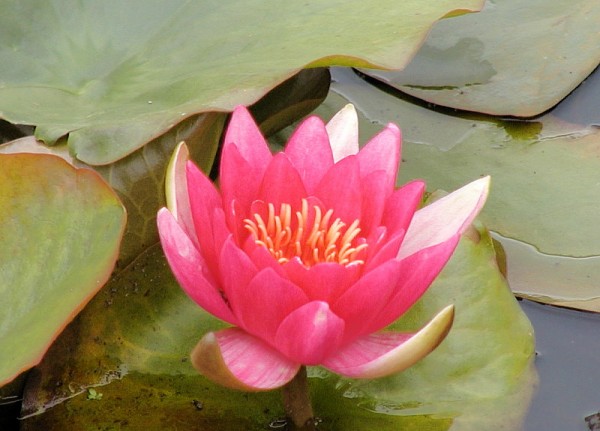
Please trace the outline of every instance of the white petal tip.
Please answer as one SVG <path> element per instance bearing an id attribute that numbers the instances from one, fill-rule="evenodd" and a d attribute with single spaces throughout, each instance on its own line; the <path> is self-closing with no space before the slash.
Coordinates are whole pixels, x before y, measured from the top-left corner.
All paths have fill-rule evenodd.
<path id="1" fill-rule="evenodd" d="M 301 365 L 292 363 L 261 341 L 246 333 L 238 328 L 229 328 L 220 331 L 205 334 L 190 354 L 191 362 L 195 369 L 210 380 L 227 388 L 250 392 L 268 391 L 282 387 L 294 377 Z"/>
<path id="2" fill-rule="evenodd" d="M 400 372 L 412 366 L 425 357 L 438 347 L 448 334 L 453 324 L 455 311 L 454 305 L 449 305 L 442 310 L 426 325 L 409 339 L 404 342 L 380 357 L 368 363 L 346 375 L 357 378 L 366 379 L 379 378 Z"/>
<path id="3" fill-rule="evenodd" d="M 167 168 L 165 182 L 165 187 L 167 207 L 170 209 L 173 214 L 178 214 L 178 208 L 177 187 L 181 187 L 187 183 L 185 179 L 185 165 L 189 159 L 189 151 L 185 143 L 182 140 L 176 147 L 172 155 Z M 187 186 L 186 188 L 185 194 L 187 194 Z"/>

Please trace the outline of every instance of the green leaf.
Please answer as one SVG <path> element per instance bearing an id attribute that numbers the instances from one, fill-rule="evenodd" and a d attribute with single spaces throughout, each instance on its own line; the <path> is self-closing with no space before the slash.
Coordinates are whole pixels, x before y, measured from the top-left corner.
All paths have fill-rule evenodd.
<path id="1" fill-rule="evenodd" d="M 0 245 L 0 295 L 4 304 L 0 318 L 0 343 L 3 352 L 0 358 L 0 385 L 9 381 L 21 372 L 38 363 L 48 347 L 64 327 L 103 285 L 113 269 L 125 223 L 125 210 L 115 194 L 97 174 L 88 169 L 77 169 L 56 156 L 33 154 L 0 155 Z"/>
<path id="2" fill-rule="evenodd" d="M 332 65 L 373 66 L 401 68 L 409 61 L 434 22 L 455 10 L 473 10 L 481 7 L 482 0 L 439 0 L 435 2 L 385 0 L 374 6 L 362 0 L 335 0 L 311 2 L 271 2 L 263 0 L 232 0 L 221 2 L 178 0 L 168 2 L 140 0 L 125 2 L 116 0 L 71 2 L 64 0 L 8 0 L 0 17 L 0 63 L 0 116 L 14 123 L 35 124 L 37 137 L 50 144 L 69 132 L 69 147 L 78 159 L 90 164 L 108 164 L 127 155 L 189 116 L 208 110 L 230 110 L 237 104 L 251 104 L 276 85 L 303 68 Z"/>
<path id="3" fill-rule="evenodd" d="M 464 115 L 447 111 L 439 112 L 376 90 L 350 72 L 337 70 L 334 74 L 333 90 L 345 96 L 341 97 L 332 92 L 318 114 L 327 117 L 350 101 L 362 112 L 361 131 L 362 143 L 389 121 L 398 124 L 403 132 L 403 161 L 399 173 L 399 185 L 417 177 L 426 180 L 429 188 L 453 190 L 483 175 L 491 175 L 492 181 L 490 196 L 480 218 L 493 231 L 497 233 L 507 249 L 508 275 L 511 286 L 517 294 L 537 300 L 600 312 L 600 291 L 596 280 L 600 279 L 600 230 L 595 229 L 600 211 L 600 183 L 592 180 L 600 170 L 600 130 L 566 123 L 549 114 L 530 122 L 501 120 L 485 116 Z"/>
<path id="4" fill-rule="evenodd" d="M 91 167 L 71 157 L 65 145 L 45 146 L 31 137 L 15 140 L 0 146 L 0 154 L 26 152 L 57 155 L 78 166 L 93 169 L 100 173 L 119 195 L 125 206 L 129 215 L 129 220 L 125 230 L 118 263 L 121 266 L 127 265 L 144 250 L 158 240 L 156 224 L 156 213 L 160 207 L 165 205 L 164 198 L 164 174 L 167 164 L 176 145 L 183 140 L 191 151 L 193 160 L 206 172 L 210 172 L 218 146 L 226 115 L 221 113 L 208 113 L 188 118 L 166 133 L 130 155 L 110 165 Z"/>
<path id="5" fill-rule="evenodd" d="M 355 386 L 358 391 L 375 399 L 368 405 L 373 409 L 385 408 L 387 412 L 400 415 L 431 414 L 447 417 L 450 412 L 458 412 L 452 430 L 519 429 L 534 391 L 537 377 L 533 368 L 534 347 L 533 328 L 520 308 L 503 276 L 498 269 L 492 240 L 487 231 L 472 229 L 463 239 L 449 263 L 424 296 L 403 318 L 390 327 L 396 330 L 407 330 L 421 327 L 444 306 L 454 302 L 456 309 L 455 321 L 449 336 L 431 355 L 403 373 Z"/>
<path id="6" fill-rule="evenodd" d="M 168 430 L 184 428 L 198 430 L 261 430 L 271 421 L 283 415 L 280 396 L 277 392 L 247 394 L 218 387 L 196 373 L 189 361 L 189 353 L 203 333 L 223 327 L 223 323 L 204 312 L 183 294 L 172 277 L 158 244 L 142 255 L 105 287 L 53 346 L 28 383 L 23 413 L 28 418 L 22 422 L 23 430 L 101 427 L 115 426 L 126 421 L 131 428 L 146 426 Z M 534 373 L 530 368 L 533 349 L 531 327 L 518 306 L 497 267 L 490 238 L 484 230 L 463 240 L 449 266 L 422 301 L 398 326 L 414 328 L 444 305 L 454 302 L 457 306 L 457 320 L 446 341 L 407 375 L 364 383 L 344 380 L 314 368 L 311 383 L 316 413 L 324 420 L 323 430 L 371 430 L 375 426 L 382 430 L 447 430 L 451 424 L 486 419 L 490 423 L 518 424 L 528 404 Z M 399 411 L 391 408 L 398 403 L 423 404 L 422 411 Z M 91 404 L 87 399 L 88 387 L 104 394 L 102 400 Z M 485 418 L 474 406 L 485 404 Z M 462 424 L 457 430 L 474 429 Z"/>
<path id="7" fill-rule="evenodd" d="M 530 0 L 526 2 L 519 0 L 487 1 L 486 7 L 481 13 L 465 15 L 441 22 L 433 28 L 426 42 L 410 64 L 401 72 L 364 71 L 369 74 L 407 93 L 432 103 L 455 108 L 498 115 L 533 116 L 550 109 L 577 87 L 599 65 L 600 51 L 600 34 L 597 30 L 600 19 L 600 9 L 596 0 Z"/>

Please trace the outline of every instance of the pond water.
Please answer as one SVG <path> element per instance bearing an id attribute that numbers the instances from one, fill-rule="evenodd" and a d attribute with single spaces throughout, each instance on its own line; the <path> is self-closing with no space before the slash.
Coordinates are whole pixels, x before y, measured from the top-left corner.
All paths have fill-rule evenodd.
<path id="1" fill-rule="evenodd" d="M 599 338 L 600 315 L 596 314 L 538 304 L 524 299 L 520 304 L 533 324 L 536 336 L 536 365 L 539 375 L 539 386 L 525 421 L 524 431 L 586 431 L 599 429 L 589 427 L 585 418 L 600 411 L 600 375 L 598 368 L 600 353 L 600 336 Z"/>

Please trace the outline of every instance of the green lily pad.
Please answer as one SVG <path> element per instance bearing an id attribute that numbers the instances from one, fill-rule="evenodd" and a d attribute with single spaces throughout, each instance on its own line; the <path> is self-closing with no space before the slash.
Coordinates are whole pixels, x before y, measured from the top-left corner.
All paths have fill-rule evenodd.
<path id="1" fill-rule="evenodd" d="M 263 0 L 230 0 L 218 3 L 202 1 L 176 0 L 168 2 L 139 0 L 126 2 L 116 0 L 72 2 L 61 0 L 11 0 L 4 4 L 0 20 L 0 62 L 0 116 L 14 123 L 37 125 L 36 136 L 49 144 L 69 133 L 69 148 L 78 159 L 93 165 L 110 163 L 127 155 L 189 116 L 208 110 L 228 111 L 238 104 L 251 104 L 276 85 L 302 68 L 332 65 L 373 66 L 400 68 L 406 64 L 423 41 L 432 24 L 453 11 L 477 10 L 482 6 L 482 0 L 439 0 L 435 2 L 384 0 L 375 7 L 361 0 L 330 0 L 326 2 L 279 2 L 275 5 Z"/>
<path id="2" fill-rule="evenodd" d="M 594 180 L 600 170 L 600 130 L 562 122 L 549 113 L 533 122 L 500 120 L 482 115 L 477 116 L 435 111 L 377 90 L 350 72 L 338 70 L 334 73 L 333 90 L 344 97 L 333 93 L 319 111 L 325 118 L 350 101 L 362 112 L 361 130 L 363 142 L 389 121 L 398 124 L 403 132 L 403 163 L 400 168 L 399 184 L 414 178 L 425 178 L 429 187 L 453 190 L 482 175 L 492 175 L 491 194 L 480 217 L 489 228 L 497 233 L 506 246 L 510 285 L 518 294 L 532 299 L 600 312 L 600 289 L 595 281 L 600 279 L 600 231 L 595 229 L 600 211 L 600 183 Z"/>
<path id="3" fill-rule="evenodd" d="M 403 330 L 423 326 L 429 317 L 449 303 L 455 303 L 456 319 L 450 335 L 429 357 L 402 373 L 356 386 L 358 393 L 369 394 L 374 400 L 368 405 L 372 410 L 384 409 L 391 414 L 405 415 L 432 414 L 443 417 L 455 411 L 453 430 L 488 430 L 496 429 L 519 430 L 537 383 L 537 376 L 533 368 L 534 344 L 533 327 L 521 310 L 497 264 L 491 237 L 486 230 L 473 228 L 463 240 L 449 263 L 422 299 L 401 319 L 392 325 L 390 329 Z"/>
<path id="4" fill-rule="evenodd" d="M 203 333 L 225 325 L 203 311 L 184 295 L 173 279 L 158 244 L 139 257 L 105 287 L 57 341 L 29 379 L 22 414 L 27 417 L 22 423 L 22 430 L 100 427 L 107 428 L 127 425 L 133 429 L 143 426 L 171 430 L 184 428 L 194 430 L 260 430 L 284 414 L 278 392 L 247 394 L 220 388 L 196 373 L 189 361 L 189 353 Z M 425 298 L 400 325 L 414 329 L 443 304 L 456 303 L 458 312 L 455 326 L 438 352 L 429 356 L 408 375 L 409 380 L 421 376 L 416 389 L 410 381 L 396 377 L 374 382 L 349 382 L 315 368 L 311 382 L 315 409 L 326 430 L 371 430 L 375 425 L 381 430 L 448 430 L 452 423 L 492 417 L 505 424 L 517 424 L 529 401 L 534 373 L 530 367 L 533 350 L 531 327 L 518 306 L 497 267 L 489 236 L 483 230 L 463 240 L 450 264 Z M 401 402 L 422 403 L 423 394 L 428 394 L 430 411 L 384 414 L 381 406 Z M 88 400 L 90 386 L 103 395 L 101 400 Z M 486 403 L 485 418 L 472 407 L 478 403 Z M 397 392 L 393 397 L 378 384 Z M 469 430 L 468 426 L 451 429 Z"/>
<path id="5" fill-rule="evenodd" d="M 100 176 L 88 169 L 77 169 L 56 156 L 33 154 L 0 154 L 0 245 L 0 295 L 4 304 L 0 318 L 0 343 L 2 350 L 0 357 L 0 386 L 40 361 L 47 348 L 65 326 L 102 286 L 108 278 L 116 260 L 125 223 L 125 210 L 117 197 Z"/>
<path id="6" fill-rule="evenodd" d="M 222 113 L 208 113 L 188 118 L 165 134 L 155 139 L 141 149 L 110 165 L 92 167 L 73 158 L 64 144 L 48 147 L 37 141 L 32 137 L 27 137 L 10 142 L 0 146 L 0 154 L 6 154 L 20 152 L 51 154 L 58 156 L 77 166 L 95 170 L 102 175 L 123 201 L 129 215 L 129 221 L 126 227 L 119 257 L 119 265 L 126 265 L 150 245 L 154 244 L 158 239 L 155 217 L 158 209 L 164 205 L 164 172 L 175 146 L 183 140 L 187 142 L 193 158 L 204 171 L 210 171 L 218 146 L 226 115 Z"/>
<path id="7" fill-rule="evenodd" d="M 443 21 L 434 27 L 426 42 L 410 64 L 401 72 L 364 71 L 369 74 L 409 94 L 433 103 L 454 108 L 498 115 L 532 116 L 542 113 L 557 104 L 585 79 L 598 66 L 600 59 L 600 34 L 597 29 L 600 18 L 600 8 L 596 0 L 530 0 L 526 2 L 518 0 L 488 1 L 483 11 Z"/>
<path id="8" fill-rule="evenodd" d="M 193 160 L 207 173 L 212 169 L 226 117 L 225 113 L 207 113 L 191 117 L 183 121 L 169 131 L 123 159 L 109 165 L 92 167 L 72 157 L 65 144 L 49 147 L 44 145 L 31 136 L 0 145 L 0 154 L 24 152 L 56 155 L 79 167 L 95 168 L 118 193 L 130 216 L 129 221 L 126 227 L 117 265 L 127 265 L 144 250 L 158 240 L 158 236 L 155 219 L 157 210 L 164 205 L 164 173 L 176 145 L 182 141 L 186 142 Z M 306 115 L 320 104 L 326 96 L 329 87 L 330 75 L 327 69 L 317 68 L 304 70 L 275 88 L 252 107 L 253 113 L 265 132 L 277 130 Z"/>

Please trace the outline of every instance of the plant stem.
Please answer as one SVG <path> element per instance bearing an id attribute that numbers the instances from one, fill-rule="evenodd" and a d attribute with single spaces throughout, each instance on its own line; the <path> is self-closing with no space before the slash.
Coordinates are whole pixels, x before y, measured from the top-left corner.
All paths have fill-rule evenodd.
<path id="1" fill-rule="evenodd" d="M 283 392 L 283 398 L 285 411 L 289 421 L 289 431 L 315 431 L 316 429 L 312 407 L 311 405 L 307 378 L 306 367 L 302 366 L 294 378 L 286 385 L 282 388 Z"/>

